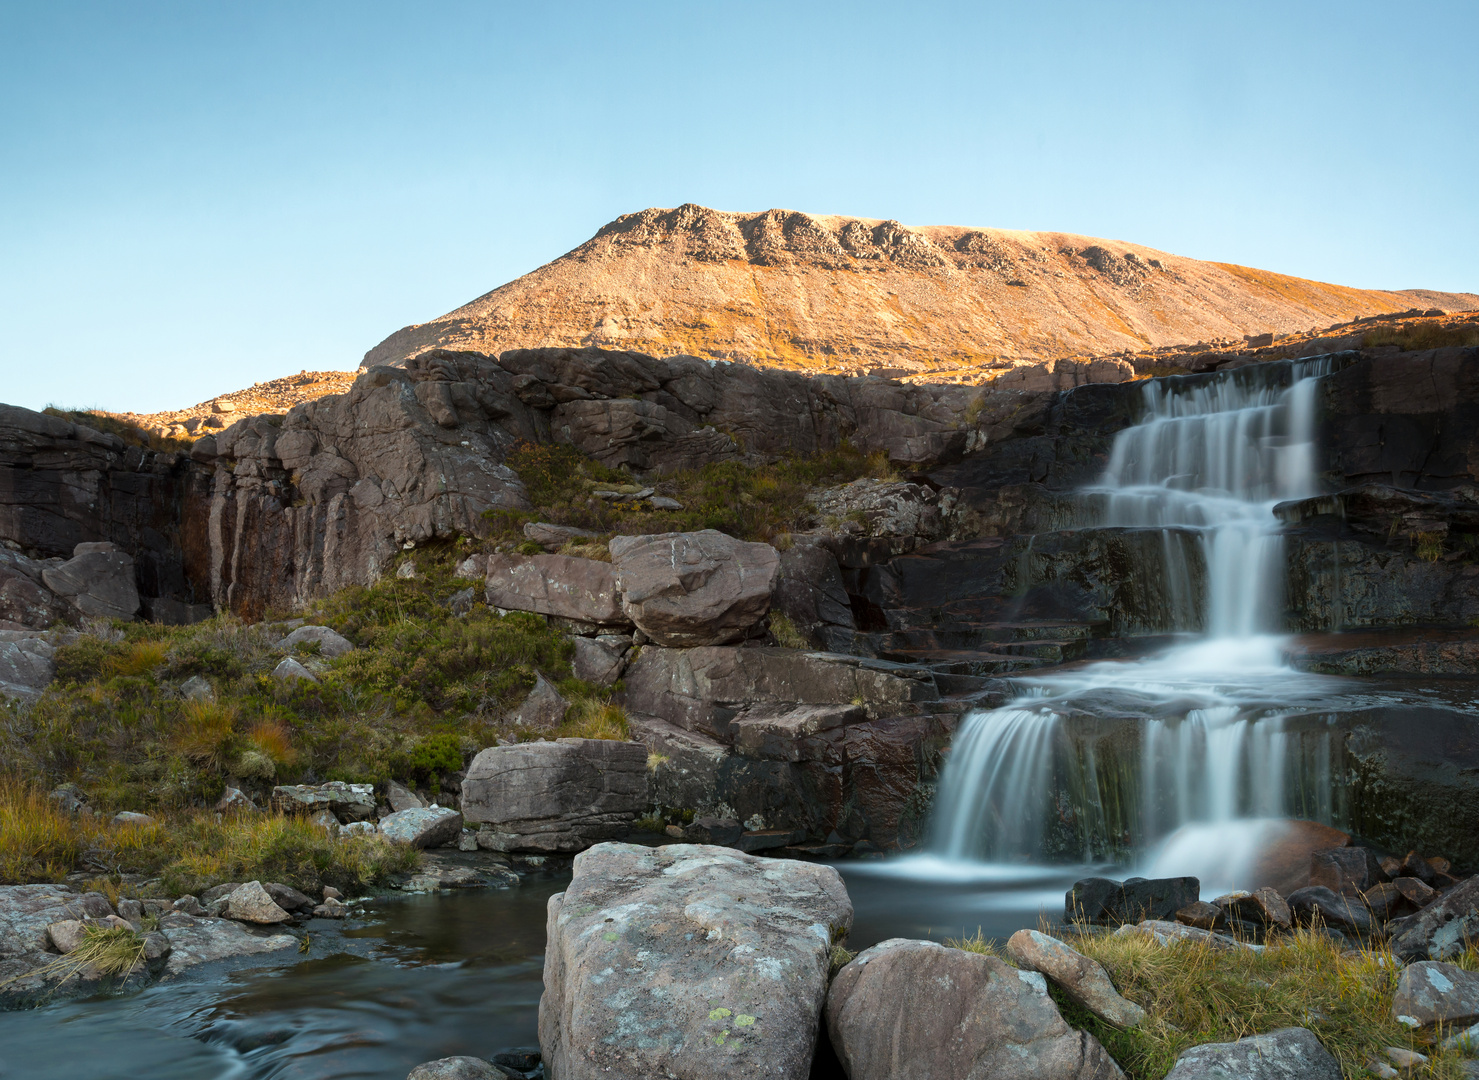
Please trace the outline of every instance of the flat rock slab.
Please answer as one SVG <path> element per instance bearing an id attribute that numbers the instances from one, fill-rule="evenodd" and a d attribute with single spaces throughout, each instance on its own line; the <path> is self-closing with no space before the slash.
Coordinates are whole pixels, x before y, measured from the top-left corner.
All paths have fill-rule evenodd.
<path id="1" fill-rule="evenodd" d="M 1188 1049 L 1181 1054 L 1166 1080 L 1341 1080 L 1342 1073 L 1338 1062 L 1322 1045 L 1312 1032 L 1303 1028 L 1288 1028 L 1227 1043 L 1205 1044 Z"/>
<path id="2" fill-rule="evenodd" d="M 703 844 L 652 848 L 606 842 L 576 857 L 570 887 L 549 900 L 546 956 L 539 1031 L 546 1069 L 560 1080 L 644 1080 L 651 1077 L 738 1078 L 807 1076 L 824 999 L 833 933 L 851 927 L 853 909 L 839 874 L 831 867 L 758 858 Z"/>
<path id="3" fill-rule="evenodd" d="M 316 785 L 295 785 L 274 787 L 271 798 L 272 808 L 280 812 L 311 815 L 327 810 L 332 812 L 338 822 L 373 820 L 375 816 L 376 804 L 373 785 L 331 781 Z"/>
<path id="4" fill-rule="evenodd" d="M 862 952 L 836 975 L 828 995 L 826 1018 L 832 1046 L 851 1080 L 941 1080 L 948 1077 L 988 1080 L 1107 1080 L 1124 1075 L 1103 1047 L 1088 1033 L 1074 1030 L 1063 1019 L 1038 973 L 1019 971 L 999 959 L 923 941 L 890 939 Z"/>
<path id="5" fill-rule="evenodd" d="M 546 554 L 530 557 L 496 554 L 487 557 L 485 564 L 486 599 L 489 606 L 510 610 L 528 611 L 602 625 L 623 625 L 630 622 L 621 610 L 612 564 L 598 560 Z"/>
<path id="6" fill-rule="evenodd" d="M 647 808 L 649 800 L 648 751 L 642 744 L 608 740 L 560 739 L 554 742 L 536 742 L 484 749 L 472 761 L 462 785 L 462 809 L 467 820 L 491 826 L 479 834 L 479 846 L 500 851 L 575 852 L 597 842 L 625 835 L 636 816 Z"/>
<path id="7" fill-rule="evenodd" d="M 1119 995 L 1108 974 L 1099 963 L 1079 953 L 1060 940 L 1029 928 L 1013 933 L 1006 946 L 1009 956 L 1022 968 L 1041 973 L 1060 987 L 1073 1000 L 1107 1022 L 1122 1028 L 1137 1027 L 1147 1019 L 1144 1009 Z"/>
<path id="8" fill-rule="evenodd" d="M 1401 971 L 1393 1001 L 1392 1012 L 1395 1019 L 1411 1027 L 1431 1030 L 1441 1023 L 1446 1029 L 1465 1028 L 1479 1021 L 1479 974 L 1439 961 L 1424 961 L 1409 965 Z"/>
<path id="9" fill-rule="evenodd" d="M 198 918 L 174 913 L 161 920 L 161 931 L 173 947 L 165 969 L 165 975 L 175 975 L 200 964 L 238 957 L 260 955 L 298 947 L 300 941 L 292 935 L 255 933 L 238 923 L 226 919 Z"/>

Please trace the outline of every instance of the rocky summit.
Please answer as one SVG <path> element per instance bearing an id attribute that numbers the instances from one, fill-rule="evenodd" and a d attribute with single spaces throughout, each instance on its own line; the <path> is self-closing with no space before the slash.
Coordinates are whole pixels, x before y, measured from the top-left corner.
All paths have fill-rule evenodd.
<path id="1" fill-rule="evenodd" d="M 687 203 L 675 209 L 648 209 L 619 217 L 575 250 L 432 321 L 403 328 L 367 352 L 363 368 L 395 363 L 437 347 L 486 351 L 542 346 L 595 347 L 740 360 L 803 370 L 856 374 L 881 369 L 938 375 L 957 369 L 1003 368 L 1078 355 L 1093 356 L 1198 341 L 1235 341 L 1411 309 L 1479 309 L 1479 298 L 1469 294 L 1355 289 L 1235 265 L 1189 259 L 1135 244 L 1062 233 L 943 226 L 911 228 L 894 221 L 772 210 L 731 214 Z"/>

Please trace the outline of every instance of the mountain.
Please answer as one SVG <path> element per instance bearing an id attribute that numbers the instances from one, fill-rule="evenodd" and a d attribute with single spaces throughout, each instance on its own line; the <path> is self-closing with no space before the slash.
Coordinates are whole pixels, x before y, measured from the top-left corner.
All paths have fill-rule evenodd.
<path id="1" fill-rule="evenodd" d="M 396 363 L 434 346 L 491 351 L 540 346 L 597 346 L 666 355 L 683 353 L 807 370 L 856 373 L 881 367 L 938 373 L 1194 342 L 1304 330 L 1354 318 L 1415 308 L 1479 309 L 1479 295 L 1428 292 L 1362 290 L 1233 265 L 1188 259 L 1133 244 L 1068 234 L 938 226 L 911 229 L 896 222 L 772 210 L 753 214 L 727 213 L 689 204 L 673 209 L 648 209 L 616 219 L 575 250 L 433 321 L 402 328 L 369 351 L 362 366 Z"/>

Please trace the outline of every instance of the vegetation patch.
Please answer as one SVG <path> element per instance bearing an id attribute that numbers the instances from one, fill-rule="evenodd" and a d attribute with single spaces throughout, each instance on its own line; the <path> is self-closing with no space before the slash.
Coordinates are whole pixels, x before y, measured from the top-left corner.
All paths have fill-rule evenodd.
<path id="1" fill-rule="evenodd" d="M 116 435 L 128 445 L 161 452 L 188 451 L 192 445 L 192 440 L 176 438 L 147 430 L 105 413 L 91 410 L 74 410 L 50 406 L 43 410 L 46 414 L 107 434 Z"/>
<path id="2" fill-rule="evenodd" d="M 1445 325 L 1434 321 L 1420 321 L 1380 327 L 1365 334 L 1362 339 L 1362 347 L 1394 345 L 1405 351 L 1414 351 L 1450 347 L 1470 347 L 1479 346 L 1479 321 Z"/>
<path id="3" fill-rule="evenodd" d="M 625 473 L 600 464 L 568 446 L 521 443 L 509 456 L 506 463 L 522 477 L 534 509 L 528 512 L 488 511 L 495 539 L 524 543 L 522 528 L 526 522 L 541 521 L 581 528 L 606 536 L 712 529 L 746 540 L 765 541 L 806 527 L 811 514 L 805 496 L 816 488 L 850 482 L 863 477 L 898 479 L 884 453 L 865 455 L 849 445 L 814 455 L 789 457 L 765 466 L 728 462 L 679 471 L 651 483 L 655 495 L 679 501 L 683 510 L 657 510 L 650 501 L 616 502 L 597 496 L 599 490 L 631 495 L 646 490 Z M 569 554 L 593 555 L 579 549 L 579 537 Z"/>
<path id="4" fill-rule="evenodd" d="M 1072 1002 L 1049 981 L 1050 990 L 1067 1022 L 1096 1036 L 1132 1080 L 1159 1080 L 1171 1070 L 1179 1054 L 1193 1045 L 1226 1042 L 1287 1027 L 1308 1027 L 1338 1060 L 1346 1077 L 1366 1077 L 1368 1060 L 1384 1060 L 1386 1046 L 1415 1050 L 1431 1060 L 1420 1075 L 1448 1080 L 1463 1079 L 1464 1054 L 1419 1042 L 1413 1032 L 1392 1018 L 1392 1002 L 1399 970 L 1390 953 L 1383 950 L 1348 950 L 1319 933 L 1303 929 L 1271 939 L 1264 951 L 1211 949 L 1206 943 L 1186 941 L 1164 946 L 1145 936 L 1061 931 L 1043 927 L 1104 966 L 1120 993 L 1146 1010 L 1150 1018 L 1140 1029 L 1123 1030 L 1110 1026 Z M 950 946 L 1007 959 L 1000 947 L 977 932 L 975 937 L 947 941 Z M 1456 962 L 1471 970 L 1479 970 L 1479 951 L 1471 950 Z"/>

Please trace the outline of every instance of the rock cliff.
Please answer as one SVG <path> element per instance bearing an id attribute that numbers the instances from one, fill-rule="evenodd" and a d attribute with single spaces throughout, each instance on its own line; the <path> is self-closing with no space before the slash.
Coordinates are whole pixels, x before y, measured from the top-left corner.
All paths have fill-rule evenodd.
<path id="1" fill-rule="evenodd" d="M 1479 297 L 1422 291 L 1396 292 L 1347 288 L 1234 265 L 1194 260 L 1123 242 L 1058 233 L 948 227 L 909 228 L 895 221 L 816 215 L 776 209 L 754 214 L 728 213 L 690 204 L 623 215 L 573 251 L 433 321 L 402 328 L 365 354 L 364 368 L 397 362 L 435 347 L 490 351 L 552 345 L 682 353 L 815 371 L 858 373 L 880 368 L 940 375 L 953 369 L 978 369 L 1190 342 L 1304 330 L 1361 316 L 1438 306 L 1452 310 L 1479 308 Z"/>

